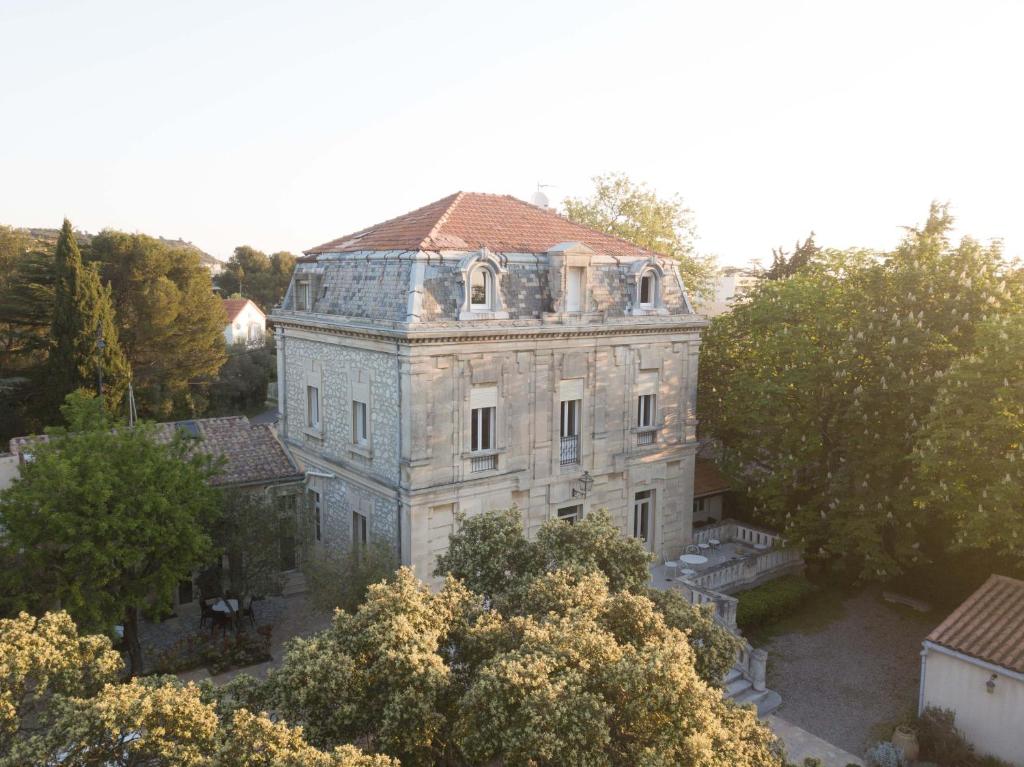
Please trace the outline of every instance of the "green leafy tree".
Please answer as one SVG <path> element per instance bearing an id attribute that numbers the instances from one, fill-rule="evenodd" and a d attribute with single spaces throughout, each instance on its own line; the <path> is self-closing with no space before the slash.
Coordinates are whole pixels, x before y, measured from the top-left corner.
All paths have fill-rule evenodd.
<path id="1" fill-rule="evenodd" d="M 772 265 L 763 273 L 764 278 L 771 280 L 785 279 L 814 261 L 822 251 L 814 241 L 813 231 L 801 244 L 798 240 L 791 255 L 782 248 L 773 249 Z"/>
<path id="2" fill-rule="evenodd" d="M 916 484 L 921 491 L 916 505 L 937 524 L 947 523 L 956 548 L 980 548 L 1007 555 L 1024 564 L 1024 382 L 1024 314 L 994 317 L 977 327 L 977 339 L 973 353 L 957 361 L 944 376 L 933 408 L 925 417 L 915 450 Z"/>
<path id="3" fill-rule="evenodd" d="M 663 198 L 644 184 L 634 182 L 624 174 L 612 173 L 592 178 L 595 191 L 587 198 L 566 198 L 563 202 L 565 214 L 570 220 L 624 239 L 653 252 L 677 259 L 686 288 L 694 294 L 702 294 L 711 287 L 714 268 L 713 259 L 696 255 L 694 244 L 694 232 L 693 215 L 678 196 Z"/>
<path id="4" fill-rule="evenodd" d="M 249 246 L 243 245 L 235 248 L 234 252 L 224 269 L 215 279 L 215 284 L 227 296 L 238 294 L 250 299 L 266 311 L 279 304 L 288 288 L 295 263 L 295 256 L 287 252 L 278 252 L 268 256 L 264 253 Z"/>
<path id="5" fill-rule="evenodd" d="M 685 633 L 666 624 L 659 609 L 646 596 L 626 592 L 612 593 L 602 573 L 544 572 L 524 586 L 530 613 L 505 616 L 450 577 L 441 591 L 434 594 L 403 567 L 391 582 L 372 586 L 367 600 L 354 615 L 337 612 L 332 627 L 319 635 L 293 642 L 282 664 L 269 679 L 274 710 L 303 729 L 312 743 L 322 748 L 353 742 L 400 759 L 403 765 L 460 765 L 498 763 L 508 765 L 578 764 L 729 765 L 766 767 L 783 764 L 774 737 L 750 709 L 738 709 L 696 675 L 693 651 Z"/>
<path id="6" fill-rule="evenodd" d="M 122 621 L 133 674 L 142 672 L 142 658 L 138 638 L 139 611 L 146 608 L 159 612 L 170 608 L 174 587 L 195 568 L 207 561 L 213 549 L 207 531 L 220 510 L 217 492 L 206 483 L 216 470 L 208 456 L 191 452 L 189 442 L 180 436 L 168 443 L 157 440 L 152 425 L 114 428 L 94 399 L 74 395 L 64 409 L 70 428 L 52 430 L 49 443 L 33 446 L 33 459 L 23 466 L 21 476 L 0 495 L 0 525 L 6 530 L 1 543 L 7 556 L 19 564 L 0 575 L 6 597 L 36 612 L 58 602 L 87 630 L 107 632 Z"/>
<path id="7" fill-rule="evenodd" d="M 319 609 L 329 611 L 339 608 L 352 614 L 365 599 L 370 586 L 391 577 L 399 565 L 392 545 L 378 541 L 358 550 L 341 550 L 331 547 L 311 547 L 303 561 L 302 570 L 305 577 L 310 601 Z"/>
<path id="8" fill-rule="evenodd" d="M 268 390 L 268 384 L 276 378 L 276 355 L 272 345 L 258 348 L 250 348 L 243 342 L 229 348 L 227 359 L 209 388 L 209 410 L 211 414 L 234 414 L 250 411 L 265 404 Z"/>
<path id="9" fill-rule="evenodd" d="M 88 257 L 100 265 L 104 277 L 111 285 L 122 345 L 133 369 L 133 381 L 140 414 L 158 419 L 192 415 L 205 410 L 206 400 L 202 393 L 219 371 L 226 358 L 223 331 L 226 321 L 221 301 L 213 292 L 209 271 L 201 264 L 199 252 L 193 249 L 176 247 L 167 242 L 143 235 L 107 230 L 93 238 Z"/>
<path id="10" fill-rule="evenodd" d="M 976 323 L 1019 304 L 1004 280 L 1005 268 L 997 245 L 984 247 L 967 238 L 954 247 L 947 238 L 953 221 L 944 207 L 934 206 L 924 227 L 910 230 L 898 249 L 888 254 L 824 252 L 787 279 L 762 281 L 743 304 L 712 322 L 702 345 L 700 392 L 703 431 L 721 445 L 723 465 L 754 499 L 756 513 L 803 546 L 807 554 L 839 565 L 853 576 L 885 580 L 917 560 L 922 530 L 930 522 L 913 503 L 917 496 L 912 457 L 920 425 L 932 406 L 943 374 L 957 358 L 972 351 Z"/>
<path id="11" fill-rule="evenodd" d="M 229 562 L 228 575 L 232 591 L 245 597 L 256 595 L 280 594 L 284 584 L 280 553 L 280 535 L 282 510 L 274 498 L 261 491 L 228 488 L 222 495 L 223 510 L 214 528 L 213 540 L 217 547 L 226 554 Z"/>
<path id="12" fill-rule="evenodd" d="M 130 377 L 130 369 L 120 348 L 109 286 L 102 286 L 98 270 L 84 264 L 70 222 L 65 218 L 55 251 L 55 276 L 53 317 L 51 327 L 51 341 L 46 370 L 46 380 L 55 403 L 61 403 L 66 395 L 77 389 L 93 385 L 102 373 L 105 403 L 112 411 L 119 403 Z"/>
<path id="13" fill-rule="evenodd" d="M 9 753 L 16 740 L 37 732 L 43 725 L 46 706 L 55 695 L 92 695 L 104 685 L 117 679 L 123 668 L 120 655 L 112 649 L 110 640 L 104 636 L 81 636 L 67 612 L 52 612 L 36 618 L 23 612 L 13 619 L 0 619 L 0 742 L 0 754 Z"/>

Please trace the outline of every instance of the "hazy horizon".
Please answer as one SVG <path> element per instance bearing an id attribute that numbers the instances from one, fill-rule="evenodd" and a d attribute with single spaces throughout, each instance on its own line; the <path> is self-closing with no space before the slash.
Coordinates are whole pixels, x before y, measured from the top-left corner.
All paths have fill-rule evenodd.
<path id="1" fill-rule="evenodd" d="M 144 8 L 132 2 L 7 1 L 0 9 L 0 24 L 8 33 L 0 64 L 9 75 L 7 102 L 14 106 L 0 128 L 0 224 L 54 228 L 65 215 L 80 229 L 95 232 L 108 227 L 190 241 L 222 260 L 238 245 L 295 252 L 414 209 L 460 189 L 529 197 L 541 181 L 556 208 L 563 196 L 588 194 L 591 176 L 618 170 L 666 195 L 679 193 L 694 212 L 701 252 L 716 254 L 723 265 L 744 265 L 815 231 L 822 246 L 889 248 L 898 241 L 903 227 L 923 222 L 931 200 L 950 201 L 960 234 L 1003 240 L 1008 257 L 1024 257 L 1024 229 L 1017 186 L 1024 172 L 1017 36 L 1024 23 L 1024 4 L 997 2 L 813 3 L 521 3 L 508 13 L 475 3 L 396 4 L 351 7 L 328 3 L 184 3 Z"/>

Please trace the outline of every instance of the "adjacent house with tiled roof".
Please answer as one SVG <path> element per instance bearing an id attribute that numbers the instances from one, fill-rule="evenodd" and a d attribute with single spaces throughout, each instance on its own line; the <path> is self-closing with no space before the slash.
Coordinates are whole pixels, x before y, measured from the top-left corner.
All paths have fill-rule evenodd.
<path id="1" fill-rule="evenodd" d="M 728 481 L 712 460 L 698 457 L 695 462 L 693 499 L 693 521 L 695 525 L 722 521 L 725 499 L 725 495 L 730 489 Z"/>
<path id="2" fill-rule="evenodd" d="M 342 548 L 384 541 L 423 577 L 429 577 L 459 515 L 518 506 L 530 536 L 548 519 L 576 520 L 598 508 L 608 508 L 624 535 L 639 537 L 657 557 L 674 557 L 691 541 L 698 348 L 705 321 L 694 313 L 675 261 L 512 197 L 460 192 L 398 217 L 311 248 L 298 263 L 282 305 L 271 314 L 278 344 L 279 434 L 307 474 L 313 503 L 320 512 L 320 545 Z"/>
<path id="3" fill-rule="evenodd" d="M 936 628 L 923 642 L 919 708 L 936 707 L 953 710 L 956 715 L 956 724 L 981 754 L 989 754 L 1016 764 L 1024 764 L 1024 581 L 999 575 L 993 575 Z"/>
<path id="4" fill-rule="evenodd" d="M 253 301 L 243 298 L 229 298 L 222 301 L 226 316 L 226 323 L 224 331 L 225 340 L 228 346 L 243 343 L 250 347 L 263 346 L 266 329 L 266 315 Z"/>

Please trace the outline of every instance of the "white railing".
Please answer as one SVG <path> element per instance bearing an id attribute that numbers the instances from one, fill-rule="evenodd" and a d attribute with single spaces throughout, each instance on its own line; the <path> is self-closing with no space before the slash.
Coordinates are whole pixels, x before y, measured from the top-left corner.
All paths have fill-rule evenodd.
<path id="1" fill-rule="evenodd" d="M 795 567 L 803 561 L 797 549 L 772 549 L 758 554 L 731 561 L 704 571 L 690 578 L 695 586 L 715 591 L 734 588 L 754 582 L 773 572 Z"/>
<path id="2" fill-rule="evenodd" d="M 725 520 L 693 531 L 693 544 L 708 543 L 714 538 L 722 542 L 731 541 L 743 543 L 755 547 L 770 548 L 783 543 L 782 538 L 776 533 L 760 528 L 733 520 Z"/>

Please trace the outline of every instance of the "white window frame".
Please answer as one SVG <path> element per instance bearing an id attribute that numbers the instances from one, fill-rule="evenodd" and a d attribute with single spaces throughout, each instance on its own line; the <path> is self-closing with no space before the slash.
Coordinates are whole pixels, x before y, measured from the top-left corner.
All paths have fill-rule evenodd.
<path id="1" fill-rule="evenodd" d="M 308 428 L 318 431 L 321 429 L 322 417 L 320 405 L 320 390 L 318 386 L 307 383 L 307 398 L 306 419 Z"/>
<path id="2" fill-rule="evenodd" d="M 311 297 L 311 281 L 306 279 L 296 281 L 295 309 L 298 311 L 311 311 L 312 304 Z"/>
<path id="3" fill-rule="evenodd" d="M 352 436 L 353 444 L 360 447 L 364 447 L 368 445 L 369 441 L 369 404 L 363 401 L 354 399 L 352 402 Z"/>
<path id="4" fill-rule="evenodd" d="M 657 274 L 651 269 L 647 269 L 641 275 L 638 284 L 638 303 L 641 308 L 646 309 L 655 308 L 659 302 L 659 283 Z M 643 297 L 645 280 L 649 284 L 647 300 L 646 302 Z"/>
<path id="5" fill-rule="evenodd" d="M 565 437 L 574 436 L 579 437 L 581 433 L 582 407 L 582 399 L 573 399 L 569 400 L 562 400 L 560 406 L 560 437 Z"/>
<path id="6" fill-rule="evenodd" d="M 470 410 L 470 452 L 479 452 L 495 450 L 497 445 L 496 434 L 496 406 L 484 406 Z"/>
<path id="7" fill-rule="evenodd" d="M 477 265 L 470 271 L 468 288 L 469 290 L 469 302 L 470 310 L 476 312 L 489 312 L 493 310 L 494 300 L 494 276 L 491 270 L 487 266 L 481 265 Z M 483 280 L 484 302 L 478 302 L 475 297 L 475 283 L 478 276 L 482 276 Z"/>
<path id="8" fill-rule="evenodd" d="M 657 406 L 657 396 L 655 393 L 639 394 L 637 400 L 636 427 L 640 429 L 645 429 L 654 428 L 656 424 Z"/>
<path id="9" fill-rule="evenodd" d="M 585 303 L 586 267 L 568 266 L 566 269 L 566 294 L 565 311 L 574 313 L 583 311 Z M 575 297 L 573 288 L 575 282 Z M 576 302 L 571 301 L 574 297 Z"/>

